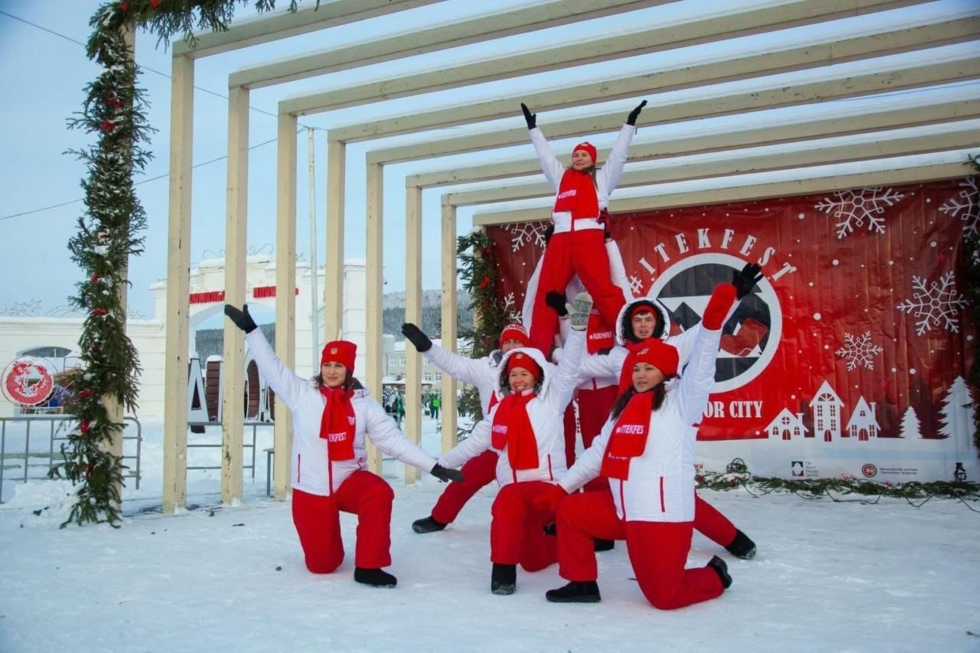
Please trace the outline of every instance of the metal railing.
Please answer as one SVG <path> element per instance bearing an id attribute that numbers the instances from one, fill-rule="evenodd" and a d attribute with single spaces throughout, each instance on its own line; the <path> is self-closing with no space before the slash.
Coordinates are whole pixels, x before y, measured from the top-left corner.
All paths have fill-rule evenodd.
<path id="1" fill-rule="evenodd" d="M 254 422 L 245 422 L 244 427 L 251 427 L 252 432 L 251 443 L 245 441 L 242 448 L 251 449 L 251 465 L 243 465 L 243 470 L 251 470 L 251 478 L 255 479 L 256 455 L 256 429 L 260 426 L 273 426 L 275 422 L 269 421 L 258 421 Z M 188 443 L 186 448 L 220 448 L 224 445 L 220 442 L 216 443 Z M 203 465 L 187 466 L 186 470 L 209 470 L 222 469 L 222 465 Z M 196 426 L 204 426 L 221 427 L 221 422 L 189 422 L 187 427 Z"/>
<path id="2" fill-rule="evenodd" d="M 47 480 L 49 471 L 62 462 L 60 445 L 56 449 L 56 443 L 64 443 L 68 441 L 68 436 L 59 436 L 61 424 L 77 421 L 74 417 L 61 415 L 25 415 L 13 417 L 0 417 L 0 503 L 3 499 L 3 485 L 5 481 L 24 482 L 31 480 Z M 142 425 L 136 417 L 125 417 L 123 434 L 124 460 L 135 460 L 135 467 L 126 467 L 129 471 L 123 475 L 127 478 L 135 478 L 135 488 L 139 489 L 141 474 L 141 459 Z M 48 450 L 31 451 L 32 425 L 47 425 Z M 9 433 L 9 424 L 25 423 L 23 450 L 18 446 L 16 451 L 8 451 L 9 440 L 17 436 Z M 23 474 L 13 478 L 6 474 L 9 461 L 16 461 L 18 472 L 23 461 Z M 136 444 L 135 454 L 126 455 L 125 450 L 126 442 L 135 440 Z M 136 435 L 126 435 L 125 426 L 128 422 L 136 425 Z M 29 475 L 32 469 L 44 468 L 44 473 L 38 477 Z M 47 463 L 31 462 L 31 459 L 47 459 Z"/>

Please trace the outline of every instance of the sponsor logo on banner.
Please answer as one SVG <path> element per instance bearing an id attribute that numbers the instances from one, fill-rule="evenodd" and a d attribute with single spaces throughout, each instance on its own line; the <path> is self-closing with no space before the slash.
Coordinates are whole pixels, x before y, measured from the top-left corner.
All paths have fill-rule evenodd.
<path id="1" fill-rule="evenodd" d="M 869 478 L 873 478 L 878 474 L 878 470 L 875 464 L 867 463 L 862 466 L 862 473 L 865 477 Z"/>
<path id="2" fill-rule="evenodd" d="M 791 477 L 805 477 L 804 461 L 791 461 Z"/>
<path id="3" fill-rule="evenodd" d="M 16 359 L 9 364 L 4 371 L 0 382 L 4 396 L 12 403 L 21 407 L 33 407 L 45 403 L 51 396 L 55 388 L 54 379 L 55 369 L 49 361 L 38 357 L 25 356 Z"/>

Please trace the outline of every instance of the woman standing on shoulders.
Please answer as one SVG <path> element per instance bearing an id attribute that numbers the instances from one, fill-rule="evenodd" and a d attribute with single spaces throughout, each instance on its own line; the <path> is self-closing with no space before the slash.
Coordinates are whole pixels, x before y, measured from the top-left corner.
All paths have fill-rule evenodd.
<path id="1" fill-rule="evenodd" d="M 356 348 L 354 343 L 341 340 L 327 343 L 322 351 L 320 372 L 312 381 L 301 377 L 283 365 L 249 314 L 247 305 L 241 309 L 225 304 L 224 313 L 242 330 L 261 374 L 292 414 L 294 430 L 291 461 L 292 515 L 309 570 L 314 573 L 331 573 L 339 567 L 345 554 L 340 531 L 339 511 L 357 514 L 354 581 L 377 587 L 395 587 L 397 578 L 381 569 L 390 565 L 390 522 L 394 495 L 390 486 L 380 477 L 364 469 L 366 460 L 365 439 L 366 435 L 384 453 L 421 470 L 430 472 L 442 481 L 461 481 L 464 476 L 457 470 L 445 469 L 404 435 L 382 406 L 357 384 L 353 376 Z"/>

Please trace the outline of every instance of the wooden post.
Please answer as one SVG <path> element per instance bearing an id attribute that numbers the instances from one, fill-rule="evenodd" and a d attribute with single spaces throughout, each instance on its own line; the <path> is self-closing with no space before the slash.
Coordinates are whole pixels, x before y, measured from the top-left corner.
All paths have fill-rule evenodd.
<path id="1" fill-rule="evenodd" d="M 365 331 L 366 357 L 365 384 L 375 398 L 381 397 L 382 385 L 382 343 L 383 260 L 383 166 L 370 163 L 367 167 L 366 264 L 366 322 Z M 382 459 L 380 451 L 369 441 L 367 445 L 368 468 L 377 474 L 382 475 Z"/>
<path id="2" fill-rule="evenodd" d="M 344 211 L 345 193 L 346 145 L 342 142 L 328 139 L 327 158 L 327 175 L 326 238 L 324 267 L 325 273 L 324 300 L 324 343 L 337 339 L 342 329 L 344 278 Z"/>
<path id="3" fill-rule="evenodd" d="M 444 201 L 441 210 L 442 235 L 441 248 L 442 295 L 441 314 L 441 335 L 443 348 L 451 352 L 456 352 L 457 330 L 457 310 L 456 207 Z M 456 380 L 446 374 L 442 374 L 442 450 L 445 454 L 457 444 L 457 415 Z"/>
<path id="4" fill-rule="evenodd" d="M 422 190 L 417 186 L 406 186 L 406 214 L 405 226 L 406 234 L 405 321 L 422 327 L 422 276 L 421 272 L 422 240 Z M 409 438 L 418 445 L 421 441 L 421 356 L 413 346 L 406 339 L 405 344 L 406 369 L 405 418 L 404 431 Z M 417 469 L 406 464 L 405 469 L 405 484 L 413 484 L 417 478 Z"/>

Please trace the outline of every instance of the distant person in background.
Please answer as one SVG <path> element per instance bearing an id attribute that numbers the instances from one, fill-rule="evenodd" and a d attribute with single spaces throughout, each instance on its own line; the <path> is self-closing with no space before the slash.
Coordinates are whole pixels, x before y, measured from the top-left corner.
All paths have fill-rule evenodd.
<path id="1" fill-rule="evenodd" d="M 441 401 L 439 395 L 433 395 L 430 407 L 432 418 L 438 420 L 441 407 Z"/>
<path id="2" fill-rule="evenodd" d="M 327 343 L 323 348 L 319 373 L 312 380 L 301 377 L 283 365 L 248 312 L 247 304 L 242 310 L 226 303 L 224 312 L 243 332 L 261 375 L 292 413 L 294 431 L 291 456 L 292 516 L 304 552 L 306 565 L 311 572 L 321 574 L 331 573 L 339 567 L 345 556 L 338 512 L 353 513 L 358 517 L 354 578 L 356 582 L 378 587 L 395 587 L 397 578 L 381 569 L 390 565 L 390 524 L 394 492 L 382 478 L 366 470 L 366 438 L 386 454 L 446 481 L 463 481 L 463 475 L 457 470 L 445 469 L 403 434 L 381 404 L 370 397 L 367 390 L 355 387 L 354 368 L 356 344 L 341 340 Z"/>

